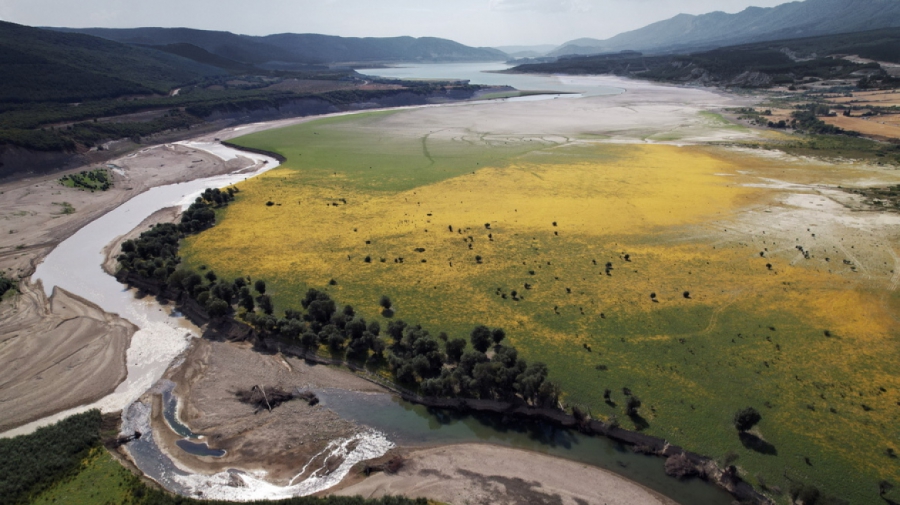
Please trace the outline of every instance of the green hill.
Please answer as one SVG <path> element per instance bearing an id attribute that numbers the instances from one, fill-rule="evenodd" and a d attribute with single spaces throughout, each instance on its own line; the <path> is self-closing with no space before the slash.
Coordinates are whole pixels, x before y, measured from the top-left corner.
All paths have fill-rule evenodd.
<path id="1" fill-rule="evenodd" d="M 166 93 L 172 88 L 204 77 L 227 73 L 222 69 L 151 49 L 131 46 L 82 34 L 55 32 L 0 21 L 0 73 L 4 76 L 0 83 L 0 102 L 77 101 L 152 93 Z"/>

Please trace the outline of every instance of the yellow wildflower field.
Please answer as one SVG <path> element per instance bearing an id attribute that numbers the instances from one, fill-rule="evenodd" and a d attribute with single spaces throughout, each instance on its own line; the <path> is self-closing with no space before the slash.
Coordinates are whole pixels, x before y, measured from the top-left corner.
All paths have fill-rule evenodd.
<path id="1" fill-rule="evenodd" d="M 279 310 L 296 307 L 308 287 L 327 290 L 340 304 L 350 304 L 368 319 L 382 320 L 377 303 L 381 294 L 390 296 L 401 320 L 462 337 L 478 323 L 503 328 L 524 359 L 547 362 L 553 377 L 561 382 L 566 403 L 584 405 L 598 418 L 623 417 L 625 386 L 644 400 L 642 429 L 698 452 L 720 457 L 733 450 L 746 479 L 788 485 L 785 475 L 818 485 L 824 491 L 862 503 L 875 495 L 878 479 L 898 479 L 900 470 L 885 450 L 899 450 L 900 360 L 896 258 L 897 232 L 877 216 L 861 217 L 798 200 L 831 195 L 813 186 L 817 180 L 839 185 L 874 176 L 864 167 L 819 164 L 714 147 L 562 141 L 524 137 L 464 142 L 451 135 L 441 140 L 428 131 L 391 138 L 379 128 L 378 114 L 313 122 L 237 140 L 243 144 L 287 154 L 286 165 L 239 184 L 238 200 L 221 213 L 216 227 L 185 240 L 182 257 L 192 266 L 206 265 L 220 276 L 265 278 Z M 752 405 L 762 412 L 761 434 L 769 447 L 744 448 L 730 422 L 735 410 Z M 604 390 L 612 390 L 612 402 L 603 401 Z M 877 173 L 895 184 L 897 175 Z"/>

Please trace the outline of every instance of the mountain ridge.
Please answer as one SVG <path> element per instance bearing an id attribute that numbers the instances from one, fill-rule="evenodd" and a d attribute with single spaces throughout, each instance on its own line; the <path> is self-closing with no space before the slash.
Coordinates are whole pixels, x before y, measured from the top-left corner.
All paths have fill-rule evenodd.
<path id="1" fill-rule="evenodd" d="M 432 37 L 343 37 L 331 35 L 284 33 L 261 36 L 240 35 L 229 32 L 178 28 L 143 27 L 122 29 L 104 28 L 47 28 L 52 30 L 70 33 L 80 33 L 128 44 L 147 46 L 170 46 L 176 44 L 191 44 L 217 56 L 241 63 L 263 67 L 281 64 L 324 64 L 376 62 L 442 62 L 465 61 L 503 61 L 508 56 L 500 50 L 490 48 L 470 47 L 451 40 Z"/>
<path id="2" fill-rule="evenodd" d="M 749 43 L 854 32 L 884 28 L 900 27 L 900 0 L 806 0 L 786 3 L 770 8 L 750 7 L 734 15 L 719 11 L 700 15 L 680 14 L 666 20 L 656 22 L 639 29 L 625 32 L 604 40 L 585 38 L 570 40 L 548 54 L 551 56 L 609 53 L 625 50 L 635 50 L 650 53 L 662 53 L 706 49 Z"/>

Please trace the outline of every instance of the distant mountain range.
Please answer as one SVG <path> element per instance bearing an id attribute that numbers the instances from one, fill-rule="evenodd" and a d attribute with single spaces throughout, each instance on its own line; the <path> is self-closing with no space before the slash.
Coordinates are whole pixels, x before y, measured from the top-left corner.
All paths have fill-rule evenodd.
<path id="1" fill-rule="evenodd" d="M 58 31 L 81 33 L 122 43 L 156 48 L 178 46 L 185 50 L 189 44 L 217 57 L 236 63 L 270 69 L 289 69 L 298 65 L 374 63 L 499 61 L 507 59 L 508 55 L 498 49 L 470 47 L 450 40 L 430 37 L 415 38 L 411 37 L 365 38 L 331 36 L 327 35 L 286 33 L 264 36 L 239 35 L 228 32 L 199 30 L 183 28 L 150 28 L 116 29 L 94 28 L 85 29 L 51 28 Z"/>
<path id="2" fill-rule="evenodd" d="M 649 53 L 665 53 L 682 52 L 748 43 L 845 33 L 885 28 L 900 27 L 900 0 L 808 0 L 800 2 L 792 2 L 769 8 L 750 7 L 740 13 L 732 14 L 717 12 L 697 16 L 684 14 L 603 40 L 584 38 L 570 41 L 550 52 L 550 56 L 597 54 L 633 50 Z"/>
<path id="3" fill-rule="evenodd" d="M 524 45 L 502 46 L 497 46 L 494 48 L 502 51 L 511 57 L 516 58 L 522 58 L 539 57 L 544 55 L 557 48 L 557 45 L 548 45 Z"/>

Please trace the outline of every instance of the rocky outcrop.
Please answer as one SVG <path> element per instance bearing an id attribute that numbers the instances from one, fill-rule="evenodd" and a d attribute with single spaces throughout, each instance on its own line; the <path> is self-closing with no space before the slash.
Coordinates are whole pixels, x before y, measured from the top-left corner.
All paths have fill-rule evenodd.
<path id="1" fill-rule="evenodd" d="M 747 71 L 740 74 L 727 83 L 730 86 L 735 86 L 749 88 L 767 87 L 772 84 L 773 80 L 772 76 L 762 72 L 754 71 L 753 72 Z"/>

